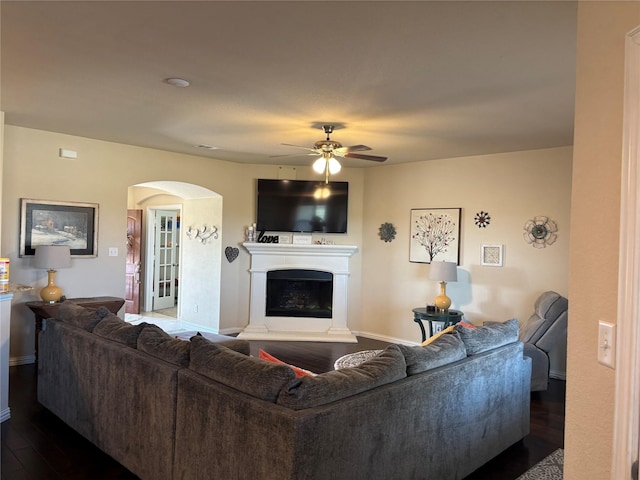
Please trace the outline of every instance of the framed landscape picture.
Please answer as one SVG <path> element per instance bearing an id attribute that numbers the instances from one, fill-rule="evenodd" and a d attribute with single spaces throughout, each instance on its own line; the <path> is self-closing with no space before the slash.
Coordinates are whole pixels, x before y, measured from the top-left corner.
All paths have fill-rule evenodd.
<path id="1" fill-rule="evenodd" d="M 459 257 L 461 208 L 441 208 L 439 209 L 412 209 L 410 223 L 411 227 L 410 248 L 410 262 L 427 263 L 434 261 L 442 261 L 453 262 L 459 265 Z"/>
<path id="2" fill-rule="evenodd" d="M 97 257 L 98 221 L 99 204 L 91 203 L 65 202 L 43 200 L 23 199 L 21 201 L 20 228 L 20 257 L 34 255 L 36 247 L 43 245 L 69 245 L 72 257 Z"/>

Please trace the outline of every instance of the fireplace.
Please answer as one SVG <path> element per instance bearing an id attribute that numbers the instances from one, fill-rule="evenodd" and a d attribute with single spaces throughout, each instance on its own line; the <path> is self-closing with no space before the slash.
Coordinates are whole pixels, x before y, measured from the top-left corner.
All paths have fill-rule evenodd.
<path id="1" fill-rule="evenodd" d="M 299 317 L 332 318 L 333 292 L 333 274 L 329 272 L 303 269 L 287 269 L 285 270 L 274 270 L 267 272 L 266 299 L 266 307 L 265 316 L 270 317 L 278 316 Z"/>
<path id="2" fill-rule="evenodd" d="M 252 340 L 278 340 L 343 342 L 356 343 L 357 339 L 347 326 L 348 300 L 349 259 L 357 250 L 356 246 L 334 245 L 316 245 L 261 243 L 248 242 L 242 245 L 251 253 L 251 282 L 249 323 L 237 337 Z"/>

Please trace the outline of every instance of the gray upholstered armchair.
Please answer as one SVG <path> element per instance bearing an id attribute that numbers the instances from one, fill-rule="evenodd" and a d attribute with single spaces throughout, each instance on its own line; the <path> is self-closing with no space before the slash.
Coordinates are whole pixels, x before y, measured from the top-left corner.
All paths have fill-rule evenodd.
<path id="1" fill-rule="evenodd" d="M 550 364 L 548 352 L 560 341 L 566 342 L 567 330 L 568 300 L 555 292 L 547 291 L 540 295 L 535 303 L 534 312 L 531 316 L 520 328 L 519 340 L 524 343 L 524 355 L 530 357 L 532 362 L 531 391 L 547 390 L 548 385 Z"/>

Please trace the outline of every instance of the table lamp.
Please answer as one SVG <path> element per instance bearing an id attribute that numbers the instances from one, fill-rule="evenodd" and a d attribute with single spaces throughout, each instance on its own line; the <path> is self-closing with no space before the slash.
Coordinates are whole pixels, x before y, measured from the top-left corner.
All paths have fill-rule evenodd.
<path id="1" fill-rule="evenodd" d="M 55 285 L 55 279 L 56 269 L 61 268 L 67 268 L 71 266 L 70 251 L 69 246 L 56 245 L 46 246 L 42 245 L 35 248 L 34 267 L 39 268 L 46 269 L 48 273 L 48 284 L 40 291 L 40 295 L 43 301 L 49 303 L 55 303 L 59 301 L 63 294 L 62 289 Z"/>
<path id="2" fill-rule="evenodd" d="M 457 264 L 453 262 L 432 262 L 431 265 L 429 275 L 429 279 L 439 281 L 440 283 L 440 294 L 435 298 L 434 303 L 440 313 L 445 313 L 451 305 L 451 299 L 446 294 L 446 283 L 448 282 L 457 281 Z"/>

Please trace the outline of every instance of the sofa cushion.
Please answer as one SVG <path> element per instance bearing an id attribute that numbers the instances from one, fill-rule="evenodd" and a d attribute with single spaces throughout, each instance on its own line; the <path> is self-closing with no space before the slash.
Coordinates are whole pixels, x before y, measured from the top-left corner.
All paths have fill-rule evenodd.
<path id="1" fill-rule="evenodd" d="M 511 319 L 505 322 L 497 322 L 488 324 L 472 329 L 456 325 L 455 331 L 459 334 L 466 347 L 467 355 L 473 355 L 514 342 L 518 340 L 519 327 L 517 319 Z"/>
<path id="2" fill-rule="evenodd" d="M 186 340 L 181 340 L 173 337 L 156 325 L 150 324 L 143 328 L 138 337 L 137 342 L 137 349 L 155 357 L 182 367 L 188 367 L 190 359 L 191 342 Z"/>
<path id="3" fill-rule="evenodd" d="M 73 301 L 66 301 L 61 303 L 56 313 L 56 318 L 67 323 L 83 329 L 89 332 L 92 332 L 96 325 L 106 316 L 110 313 L 106 307 L 102 306 L 96 309 L 75 304 Z"/>
<path id="4" fill-rule="evenodd" d="M 140 332 L 149 324 L 145 322 L 135 325 L 126 322 L 118 317 L 110 311 L 95 327 L 93 331 L 94 334 L 126 345 L 133 348 L 137 348 L 137 342 Z"/>
<path id="5" fill-rule="evenodd" d="M 189 369 L 223 384 L 257 398 L 274 403 L 281 389 L 292 380 L 296 378 L 292 369 L 288 365 L 270 363 L 232 350 L 220 344 L 214 343 L 201 336 L 194 336 L 191 340 L 192 345 Z"/>
<path id="6" fill-rule="evenodd" d="M 405 358 L 407 369 L 407 375 L 413 375 L 444 365 L 460 360 L 467 356 L 465 345 L 458 333 L 454 332 L 453 333 L 442 335 L 428 345 L 422 346 L 414 346 L 398 345 Z"/>
<path id="7" fill-rule="evenodd" d="M 314 376 L 306 376 L 291 380 L 278 396 L 277 403 L 293 410 L 300 410 L 330 403 L 401 379 L 406 377 L 406 365 L 404 356 L 397 345 L 390 345 L 383 352 L 358 366 L 331 371 Z"/>

